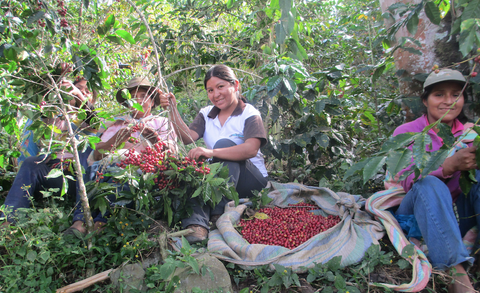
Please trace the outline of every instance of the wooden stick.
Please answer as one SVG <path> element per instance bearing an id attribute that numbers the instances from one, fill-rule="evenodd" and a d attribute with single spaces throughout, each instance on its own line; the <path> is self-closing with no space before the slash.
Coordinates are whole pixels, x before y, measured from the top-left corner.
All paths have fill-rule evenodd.
<path id="1" fill-rule="evenodd" d="M 69 285 L 56 290 L 56 293 L 64 293 L 77 292 L 82 290 L 96 283 L 109 279 L 109 274 L 115 269 L 111 269 L 95 275 L 91 277 L 86 279 Z"/>

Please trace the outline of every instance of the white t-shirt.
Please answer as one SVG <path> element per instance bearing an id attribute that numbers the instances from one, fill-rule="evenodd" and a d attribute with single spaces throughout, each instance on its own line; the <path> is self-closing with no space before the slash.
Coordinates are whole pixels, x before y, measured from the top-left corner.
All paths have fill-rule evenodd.
<path id="1" fill-rule="evenodd" d="M 231 115 L 222 126 L 218 118 L 218 114 L 221 110 L 214 106 L 209 106 L 202 108 L 192 123 L 189 128 L 199 134 L 199 138 L 203 138 L 208 149 L 212 149 L 218 140 L 225 138 L 229 139 L 238 145 L 242 144 L 249 138 L 258 138 L 261 142 L 261 147 L 267 143 L 266 135 L 261 116 L 258 110 L 251 105 L 240 100 L 236 108 Z M 259 149 L 256 156 L 249 159 L 259 170 L 264 177 L 268 176 L 263 157 Z"/>

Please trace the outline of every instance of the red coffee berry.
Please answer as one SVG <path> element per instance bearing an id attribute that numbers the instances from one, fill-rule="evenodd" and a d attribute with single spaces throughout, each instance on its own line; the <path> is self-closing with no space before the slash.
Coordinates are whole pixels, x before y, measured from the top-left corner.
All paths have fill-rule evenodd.
<path id="1" fill-rule="evenodd" d="M 477 76 L 477 72 L 472 72 L 471 75 L 472 77 L 476 77 Z"/>
<path id="2" fill-rule="evenodd" d="M 242 219 L 240 222 L 242 229 L 241 233 L 248 242 L 252 244 L 256 244 L 277 245 L 292 249 L 302 244 L 312 237 L 331 228 L 340 222 L 339 216 L 332 216 L 324 217 L 320 215 L 315 215 L 310 211 L 318 209 L 317 205 L 305 203 L 300 203 L 287 208 L 265 208 L 260 210 L 259 213 L 264 213 L 270 217 L 266 219 L 255 218 L 251 220 Z"/>

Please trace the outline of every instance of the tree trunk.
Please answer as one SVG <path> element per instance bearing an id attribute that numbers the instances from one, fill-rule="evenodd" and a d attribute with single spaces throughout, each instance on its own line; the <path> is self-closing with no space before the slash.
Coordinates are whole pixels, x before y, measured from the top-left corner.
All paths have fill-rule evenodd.
<path id="1" fill-rule="evenodd" d="M 400 48 L 394 52 L 394 59 L 397 70 L 405 70 L 399 78 L 400 93 L 405 97 L 402 100 L 402 106 L 407 112 L 407 121 L 411 121 L 421 114 L 423 107 L 418 97 L 423 91 L 423 80 L 420 75 L 415 78 L 415 75 L 423 73 L 430 74 L 434 65 L 438 65 L 440 68 L 452 65 L 453 63 L 461 61 L 462 57 L 455 36 L 450 36 L 451 25 L 453 21 L 450 13 L 443 19 L 439 25 L 432 24 L 423 10 L 419 15 L 419 21 L 416 34 L 413 37 L 408 31 L 406 26 L 400 28 L 395 37 L 397 42 L 403 37 L 412 37 L 420 42 L 421 48 L 415 48 L 422 52 L 422 55 L 416 55 Z M 407 4 L 418 4 L 422 0 L 380 0 L 382 12 L 387 12 L 389 6 L 399 2 Z M 392 19 L 384 21 L 388 28 L 394 23 Z M 399 15 L 394 15 L 395 22 L 401 19 Z"/>

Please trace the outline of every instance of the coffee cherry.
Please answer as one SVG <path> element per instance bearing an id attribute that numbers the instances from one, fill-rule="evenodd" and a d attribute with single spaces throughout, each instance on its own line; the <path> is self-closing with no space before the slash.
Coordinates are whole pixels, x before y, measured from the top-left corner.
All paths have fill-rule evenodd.
<path id="1" fill-rule="evenodd" d="M 268 218 L 242 219 L 239 224 L 242 228 L 241 232 L 244 238 L 251 244 L 259 244 L 283 246 L 287 248 L 292 249 L 300 245 L 316 235 L 331 228 L 340 222 L 339 216 L 332 216 L 324 217 L 320 215 L 314 215 L 311 211 L 320 208 L 314 204 L 304 203 L 298 204 L 292 205 L 288 208 L 281 208 L 277 207 L 260 209 L 259 212 L 268 215 Z"/>
<path id="2" fill-rule="evenodd" d="M 472 77 L 476 77 L 477 76 L 477 72 L 472 72 L 471 75 Z"/>
<path id="3" fill-rule="evenodd" d="M 62 9 L 58 9 L 57 11 L 60 16 L 65 17 L 67 13 L 67 9 L 65 8 L 60 8 Z"/>
<path id="4" fill-rule="evenodd" d="M 63 27 L 68 27 L 69 25 L 68 26 L 68 21 L 66 19 L 62 18 L 60 22 L 60 26 Z"/>
<path id="5" fill-rule="evenodd" d="M 154 181 L 156 185 L 159 189 L 167 188 L 171 190 L 177 187 L 179 183 L 175 180 L 172 180 L 164 174 L 164 171 L 173 170 L 171 163 L 177 164 L 176 172 L 185 172 L 189 166 L 195 167 L 193 169 L 196 175 L 202 177 L 211 171 L 209 167 L 205 166 L 204 162 L 198 162 L 185 156 L 182 160 L 171 154 L 167 148 L 166 143 L 160 141 L 151 147 L 147 147 L 138 155 L 133 148 L 127 151 L 125 155 L 125 159 L 116 165 L 121 168 L 125 168 L 128 166 L 138 167 L 142 172 L 156 174 Z M 128 141 L 133 141 L 131 136 Z"/>

